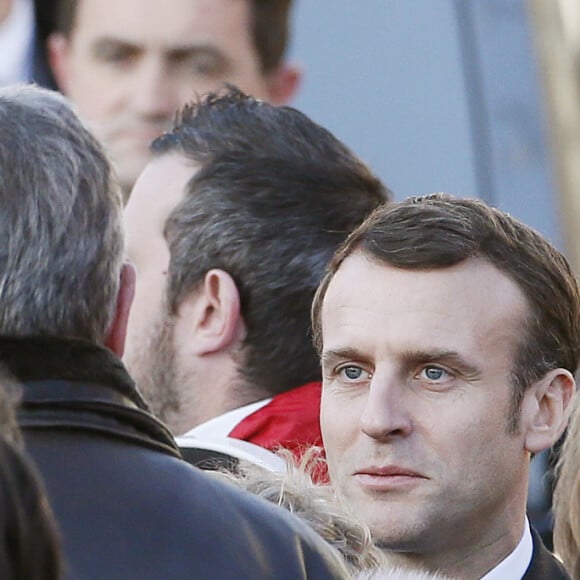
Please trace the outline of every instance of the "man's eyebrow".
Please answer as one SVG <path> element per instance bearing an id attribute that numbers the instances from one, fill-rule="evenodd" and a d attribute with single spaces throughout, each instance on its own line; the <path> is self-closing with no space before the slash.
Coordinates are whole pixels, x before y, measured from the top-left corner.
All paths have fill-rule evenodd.
<path id="1" fill-rule="evenodd" d="M 103 36 L 95 39 L 92 43 L 91 49 L 94 55 L 98 55 L 112 48 L 118 48 L 120 47 L 131 50 L 139 50 L 140 46 L 138 42 L 112 36 Z"/>
<path id="2" fill-rule="evenodd" d="M 342 360 L 364 360 L 364 356 L 361 351 L 351 347 L 347 347 L 343 348 L 333 349 L 327 351 L 323 351 L 321 356 L 321 360 L 322 364 L 329 364 L 335 361 Z"/>
<path id="3" fill-rule="evenodd" d="M 435 363 L 445 364 L 459 371 L 466 376 L 471 377 L 475 377 L 481 375 L 481 369 L 474 364 L 469 362 L 461 355 L 457 351 L 440 349 L 418 349 L 403 353 L 403 361 L 409 366 L 420 364 Z"/>
<path id="4" fill-rule="evenodd" d="M 179 45 L 174 45 L 167 47 L 164 51 L 167 56 L 172 60 L 177 61 L 181 61 L 198 58 L 203 59 L 208 59 L 208 62 L 212 62 L 218 66 L 229 70 L 231 67 L 230 60 L 225 53 L 215 46 L 207 44 L 183 44 Z"/>
<path id="5" fill-rule="evenodd" d="M 167 47 L 166 50 L 169 54 L 176 54 L 193 55 L 197 54 L 211 56 L 217 58 L 224 59 L 224 54 L 220 49 L 213 45 L 209 44 L 184 43 L 182 44 L 177 44 Z"/>
<path id="6" fill-rule="evenodd" d="M 212 44 L 188 42 L 177 44 L 173 44 L 163 47 L 163 51 L 171 55 L 176 55 L 183 56 L 200 54 L 198 55 L 209 56 L 223 60 L 225 57 L 222 51 L 217 47 Z M 136 39 L 124 38 L 110 35 L 100 36 L 92 41 L 92 47 L 94 52 L 108 49 L 112 47 L 125 47 L 131 49 L 139 49 L 143 47 L 143 43 Z"/>

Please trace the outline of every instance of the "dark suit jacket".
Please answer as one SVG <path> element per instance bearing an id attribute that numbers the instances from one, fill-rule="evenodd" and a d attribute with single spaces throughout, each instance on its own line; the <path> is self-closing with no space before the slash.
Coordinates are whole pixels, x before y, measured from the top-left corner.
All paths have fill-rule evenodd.
<path id="1" fill-rule="evenodd" d="M 541 539 L 536 531 L 532 528 L 531 530 L 533 542 L 533 554 L 531 562 L 522 580 L 570 580 L 570 576 L 566 572 L 562 565 L 543 544 Z"/>

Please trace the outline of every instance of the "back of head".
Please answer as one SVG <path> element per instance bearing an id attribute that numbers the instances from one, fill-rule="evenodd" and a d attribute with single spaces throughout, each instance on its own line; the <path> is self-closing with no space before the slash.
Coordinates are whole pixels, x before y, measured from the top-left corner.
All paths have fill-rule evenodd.
<path id="1" fill-rule="evenodd" d="M 36 335 L 70 336 L 101 342 L 114 314 L 122 256 L 121 206 L 120 195 L 113 182 L 110 167 L 100 146 L 82 125 L 63 98 L 56 93 L 38 88 L 21 86 L 0 89 L 0 207 L 2 214 L 0 225 L 0 333 L 13 336 Z"/>
<path id="2" fill-rule="evenodd" d="M 514 405 L 518 406 L 521 395 L 527 386 L 551 369 L 560 367 L 575 373 L 580 357 L 580 297 L 575 277 L 565 257 L 539 234 L 519 221 L 479 200 L 455 198 L 444 194 L 409 199 L 378 210 L 354 232 L 334 257 L 328 272 L 317 293 L 313 307 L 313 322 L 317 347 L 321 342 L 320 312 L 325 292 L 334 274 L 346 258 L 353 253 L 359 251 L 376 261 L 404 269 L 426 270 L 450 267 L 472 258 L 483 258 L 507 275 L 518 285 L 526 298 L 529 308 L 526 333 L 520 341 L 513 371 Z"/>
<path id="3" fill-rule="evenodd" d="M 285 391 L 320 377 L 319 362 L 310 342 L 309 310 L 312 298 L 328 261 L 339 244 L 374 208 L 389 198 L 389 192 L 361 161 L 327 131 L 296 110 L 288 107 L 275 107 L 231 89 L 223 95 L 212 95 L 197 105 L 185 109 L 174 130 L 156 141 L 152 148 L 157 153 L 176 152 L 194 161 L 199 168 L 190 181 L 184 198 L 166 222 L 165 234 L 171 253 L 167 295 L 170 310 L 174 312 L 185 295 L 197 287 L 210 269 L 219 268 L 232 275 L 240 294 L 243 318 L 247 332 L 240 371 L 248 383 L 274 393 Z"/>

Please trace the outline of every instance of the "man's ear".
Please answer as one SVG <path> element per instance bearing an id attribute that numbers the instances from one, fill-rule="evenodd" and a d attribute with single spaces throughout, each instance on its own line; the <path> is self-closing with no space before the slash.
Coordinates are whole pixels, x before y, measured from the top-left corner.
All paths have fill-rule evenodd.
<path id="1" fill-rule="evenodd" d="M 56 82 L 60 90 L 65 94 L 69 94 L 70 74 L 70 66 L 69 62 L 70 46 L 69 47 L 70 39 L 61 33 L 52 33 L 47 39 L 48 60 Z"/>
<path id="2" fill-rule="evenodd" d="M 245 338 L 245 328 L 242 317 L 239 291 L 233 278 L 225 271 L 218 269 L 212 269 L 206 273 L 202 284 L 194 289 L 190 294 L 183 299 L 178 308 L 177 317 L 178 332 L 177 336 L 189 337 L 188 351 L 196 355 L 201 356 L 226 350 L 231 347 L 235 347 Z"/>
<path id="3" fill-rule="evenodd" d="M 120 358 L 123 356 L 130 309 L 135 294 L 136 274 L 135 269 L 131 264 L 125 263 L 122 268 L 120 276 L 120 283 L 116 307 L 115 315 L 110 327 L 105 341 L 105 345 Z"/>
<path id="4" fill-rule="evenodd" d="M 282 63 L 276 70 L 269 74 L 268 79 L 268 98 L 269 102 L 275 105 L 285 105 L 294 97 L 298 90 L 302 77 L 302 72 L 297 66 L 286 63 Z"/>
<path id="5" fill-rule="evenodd" d="M 531 453 L 538 453 L 552 446 L 562 435 L 566 427 L 570 412 L 570 403 L 575 390 L 575 382 L 571 373 L 565 369 L 559 368 L 548 372 L 544 377 L 531 386 L 525 395 L 522 407 L 522 426 L 525 430 L 525 448 Z"/>

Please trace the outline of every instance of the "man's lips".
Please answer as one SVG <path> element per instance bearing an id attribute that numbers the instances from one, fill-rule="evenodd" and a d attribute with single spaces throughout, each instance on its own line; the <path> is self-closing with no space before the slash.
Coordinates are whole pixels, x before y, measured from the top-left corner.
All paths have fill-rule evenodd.
<path id="1" fill-rule="evenodd" d="M 395 465 L 388 465 L 384 466 L 371 466 L 362 468 L 355 471 L 354 476 L 358 483 L 365 488 L 380 490 L 386 490 L 412 486 L 428 479 L 427 477 L 413 470 Z"/>
<path id="2" fill-rule="evenodd" d="M 364 474 L 382 476 L 398 476 L 423 477 L 422 475 L 415 471 L 395 465 L 388 465 L 384 466 L 372 466 L 359 469 L 354 473 L 359 474 Z"/>

